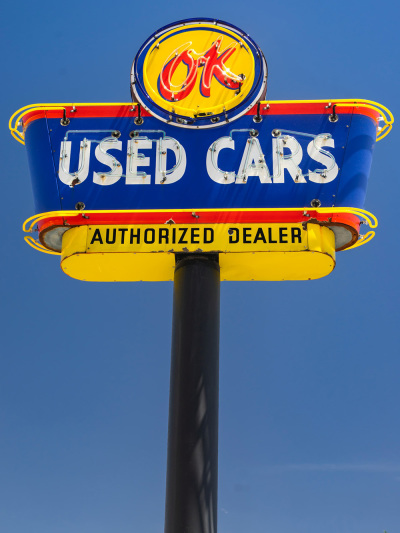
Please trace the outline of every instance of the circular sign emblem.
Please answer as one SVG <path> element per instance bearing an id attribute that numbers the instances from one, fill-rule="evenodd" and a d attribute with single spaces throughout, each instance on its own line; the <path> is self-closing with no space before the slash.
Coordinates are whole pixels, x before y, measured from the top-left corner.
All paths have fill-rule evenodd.
<path id="1" fill-rule="evenodd" d="M 267 65 L 262 52 L 250 37 L 237 28 L 224 22 L 210 19 L 197 19 L 177 22 L 163 28 L 154 34 L 140 49 L 132 65 L 131 76 L 132 97 L 153 115 L 161 120 L 183 127 L 192 128 L 209 128 L 235 119 L 247 112 L 253 105 L 265 95 L 267 79 Z"/>

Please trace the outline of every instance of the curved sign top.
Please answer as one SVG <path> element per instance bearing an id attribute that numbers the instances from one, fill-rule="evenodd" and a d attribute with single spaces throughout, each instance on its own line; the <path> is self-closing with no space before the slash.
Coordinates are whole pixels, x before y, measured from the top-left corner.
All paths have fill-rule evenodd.
<path id="1" fill-rule="evenodd" d="M 140 49 L 133 63 L 131 73 L 131 83 L 132 95 L 146 110 L 159 119 L 177 126 L 189 128 L 210 128 L 235 119 L 247 112 L 253 105 L 265 95 L 267 79 L 267 65 L 262 52 L 250 37 L 237 28 L 224 22 L 210 19 L 197 19 L 178 22 L 165 27 L 154 34 Z"/>

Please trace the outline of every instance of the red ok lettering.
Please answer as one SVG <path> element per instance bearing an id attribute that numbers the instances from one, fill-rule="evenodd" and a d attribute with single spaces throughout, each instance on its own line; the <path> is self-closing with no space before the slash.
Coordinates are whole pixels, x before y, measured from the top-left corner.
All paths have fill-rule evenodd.
<path id="1" fill-rule="evenodd" d="M 191 54 L 192 50 L 187 49 L 177 55 L 164 66 L 159 77 L 159 87 L 161 95 L 168 101 L 179 101 L 183 99 L 191 93 L 196 83 L 199 68 L 204 67 L 201 78 L 200 85 L 200 91 L 203 97 L 210 97 L 211 83 L 214 76 L 226 89 L 236 90 L 240 90 L 242 84 L 244 79 L 243 75 L 237 75 L 231 72 L 224 64 L 236 51 L 235 47 L 228 48 L 220 54 L 220 47 L 222 39 L 220 37 L 211 47 L 211 48 L 197 59 L 194 59 Z M 173 76 L 178 66 L 183 63 L 187 68 L 187 76 L 183 83 L 179 86 L 173 86 L 172 81 Z"/>

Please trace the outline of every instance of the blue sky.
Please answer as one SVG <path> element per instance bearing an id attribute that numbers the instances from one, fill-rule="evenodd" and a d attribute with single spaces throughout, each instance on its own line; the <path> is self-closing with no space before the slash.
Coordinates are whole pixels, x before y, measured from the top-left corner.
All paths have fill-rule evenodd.
<path id="1" fill-rule="evenodd" d="M 2 209 L 0 424 L 0 530 L 6 533 L 98 533 L 157 532 L 163 531 L 172 299 L 172 283 L 92 284 L 69 279 L 60 269 L 58 258 L 34 252 L 24 242 L 20 223 L 34 212 L 26 152 L 7 132 L 8 118 L 19 107 L 36 102 L 86 102 L 129 101 L 129 70 L 138 48 L 154 30 L 175 20 L 199 16 L 223 19 L 249 32 L 264 52 L 269 66 L 268 99 L 366 98 L 384 104 L 399 117 L 399 9 L 390 3 L 342 1 L 329 4 L 316 2 L 208 1 L 193 6 L 185 2 L 73 2 L 65 4 L 45 1 L 6 4 L 0 22 L 2 39 L 1 130 L 3 200 Z M 376 145 L 365 207 L 380 219 L 376 238 L 366 247 L 338 254 L 336 270 L 328 277 L 314 282 L 226 282 L 221 285 L 219 533 L 378 533 L 400 531 L 399 326 L 399 261 L 397 199 L 400 193 L 397 158 L 400 139 L 396 123 L 391 134 Z"/>

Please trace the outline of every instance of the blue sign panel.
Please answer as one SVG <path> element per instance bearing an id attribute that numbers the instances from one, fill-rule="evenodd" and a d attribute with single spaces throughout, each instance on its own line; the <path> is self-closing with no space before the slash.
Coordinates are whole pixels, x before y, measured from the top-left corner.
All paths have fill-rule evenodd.
<path id="1" fill-rule="evenodd" d="M 271 208 L 326 207 L 363 207 L 373 150 L 376 139 L 377 121 L 370 112 L 338 112 L 332 121 L 332 112 L 302 113 L 292 102 L 290 112 L 275 113 L 268 111 L 256 116 L 257 106 L 252 113 L 210 129 L 187 130 L 146 115 L 138 126 L 132 116 L 84 117 L 78 112 L 68 121 L 38 115 L 27 122 L 25 137 L 38 212 L 75 209 L 79 201 L 88 209 L 95 210 Z"/>

